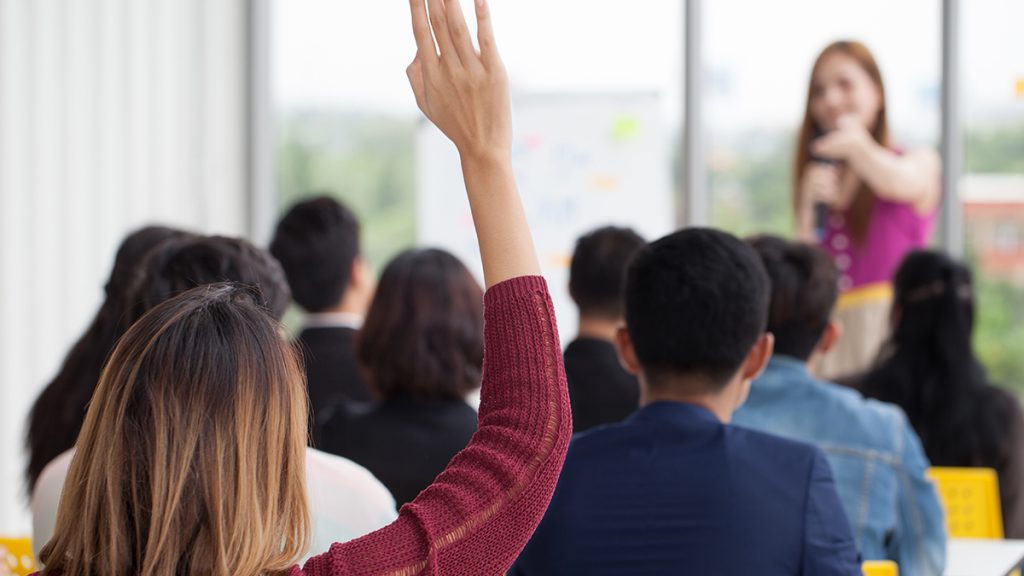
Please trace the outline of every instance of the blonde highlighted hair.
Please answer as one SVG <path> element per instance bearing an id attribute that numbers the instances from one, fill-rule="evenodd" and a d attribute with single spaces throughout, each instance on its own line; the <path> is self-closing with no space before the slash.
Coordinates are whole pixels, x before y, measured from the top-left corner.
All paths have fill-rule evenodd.
<path id="1" fill-rule="evenodd" d="M 301 369 L 296 354 L 281 336 L 277 322 L 257 303 L 262 301 L 256 288 L 223 282 L 194 288 L 153 308 L 128 330 L 111 355 L 90 405 L 64 487 L 54 537 L 39 554 L 48 572 L 69 576 L 115 575 L 168 576 L 183 574 L 236 575 L 285 574 L 306 550 L 310 528 L 305 492 L 305 448 L 307 441 L 307 407 Z"/>

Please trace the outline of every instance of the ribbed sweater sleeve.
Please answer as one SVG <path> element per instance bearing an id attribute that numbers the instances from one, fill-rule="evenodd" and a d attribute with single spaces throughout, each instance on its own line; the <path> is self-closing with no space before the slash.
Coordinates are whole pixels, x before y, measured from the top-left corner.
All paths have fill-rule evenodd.
<path id="1" fill-rule="evenodd" d="M 510 567 L 542 518 L 555 488 L 571 435 L 572 426 L 555 316 L 544 278 L 520 276 L 491 287 L 485 294 L 485 348 L 478 430 L 466 448 L 457 454 L 436 480 L 413 501 L 403 506 L 395 523 L 354 541 L 333 545 L 329 552 L 310 559 L 301 572 L 311 576 L 358 575 L 500 575 Z"/>

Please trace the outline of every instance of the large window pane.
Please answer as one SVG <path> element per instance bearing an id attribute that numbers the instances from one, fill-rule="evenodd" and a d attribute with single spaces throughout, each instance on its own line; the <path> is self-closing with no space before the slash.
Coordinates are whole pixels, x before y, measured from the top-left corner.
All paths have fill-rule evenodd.
<path id="1" fill-rule="evenodd" d="M 1024 3 L 1012 0 L 974 0 L 963 3 L 962 95 L 965 101 L 965 174 L 961 188 L 967 244 L 967 256 L 974 269 L 978 293 L 979 312 L 975 343 L 992 379 L 999 383 L 1024 389 L 1024 235 L 1024 66 L 1020 57 L 1024 52 L 1024 39 L 1019 32 L 1019 23 L 1024 21 Z"/>
<path id="2" fill-rule="evenodd" d="M 792 167 L 795 139 L 804 110 L 811 68 L 822 48 L 838 39 L 853 39 L 865 43 L 873 52 L 881 68 L 887 94 L 887 109 L 895 143 L 900 146 L 937 146 L 940 128 L 941 30 L 941 3 L 937 0 L 913 0 L 896 3 L 874 0 L 859 2 L 800 0 L 761 2 L 750 0 L 716 0 L 706 2 L 705 49 L 708 70 L 705 89 L 708 110 L 710 193 L 713 224 L 743 235 L 756 232 L 792 233 Z"/>
<path id="3" fill-rule="evenodd" d="M 683 4 L 677 0 L 637 0 L 627 5 L 605 0 L 492 0 L 497 39 L 510 74 L 517 124 L 515 164 L 528 213 L 536 231 L 544 270 L 552 285 L 561 323 L 570 335 L 575 329 L 574 314 L 564 287 L 572 241 L 585 225 L 632 224 L 649 237 L 664 233 L 674 224 L 672 194 L 679 189 L 677 163 L 682 104 Z M 311 193 L 329 192 L 343 199 L 357 211 L 364 224 L 364 239 L 371 262 L 378 268 L 398 250 L 423 241 L 449 248 L 474 268 L 477 264 L 472 240 L 447 242 L 428 225 L 459 210 L 459 173 L 452 155 L 437 155 L 438 141 L 426 136 L 403 71 L 414 54 L 407 3 L 356 3 L 349 0 L 281 0 L 274 3 L 274 59 L 278 142 L 278 197 L 282 208 Z M 654 181 L 665 206 L 647 228 L 608 196 L 656 193 L 649 189 L 625 190 Z M 637 163 L 635 141 L 647 142 L 654 158 Z M 445 164 L 442 170 L 422 169 L 423 158 Z M 592 126 L 581 113 L 596 110 Z M 452 223 L 452 230 L 466 225 L 464 217 Z M 472 3 L 465 1 L 463 10 L 472 15 Z M 440 196 L 427 194 L 446 185 Z"/>

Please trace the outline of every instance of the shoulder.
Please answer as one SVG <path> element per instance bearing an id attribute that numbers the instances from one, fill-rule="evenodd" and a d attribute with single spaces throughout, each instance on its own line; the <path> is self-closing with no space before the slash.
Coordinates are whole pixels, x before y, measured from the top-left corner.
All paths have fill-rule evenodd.
<path id="1" fill-rule="evenodd" d="M 365 468 L 346 458 L 307 447 L 305 456 L 307 479 L 307 485 L 312 495 L 322 489 L 344 491 L 347 497 L 368 498 L 394 507 L 394 501 L 390 493 L 379 480 Z"/>
<path id="2" fill-rule="evenodd" d="M 899 447 L 899 439 L 903 431 L 909 427 L 909 423 L 901 408 L 895 405 L 866 397 L 856 390 L 837 384 L 825 382 L 818 382 L 818 387 L 828 399 L 830 411 L 829 417 L 836 422 L 842 422 L 841 432 L 852 441 L 884 451 L 897 451 Z"/>
<path id="3" fill-rule="evenodd" d="M 35 508 L 40 504 L 51 502 L 55 505 L 59 499 L 70 465 L 75 453 L 75 449 L 71 448 L 58 456 L 44 467 L 38 478 L 32 494 L 32 507 Z"/>
<path id="4" fill-rule="evenodd" d="M 782 437 L 763 432 L 730 425 L 726 427 L 728 438 L 728 455 L 733 471 L 744 471 L 744 476 L 757 485 L 766 486 L 764 479 L 783 480 L 771 483 L 784 493 L 804 492 L 808 484 L 826 460 L 823 451 L 815 445 L 801 441 Z"/>

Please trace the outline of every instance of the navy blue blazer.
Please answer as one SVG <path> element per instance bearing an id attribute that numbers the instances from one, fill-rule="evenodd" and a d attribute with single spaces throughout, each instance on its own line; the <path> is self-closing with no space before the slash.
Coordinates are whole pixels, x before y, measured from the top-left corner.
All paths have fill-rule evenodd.
<path id="1" fill-rule="evenodd" d="M 644 407 L 622 423 L 596 428 L 574 437 L 554 497 L 540 526 L 512 569 L 510 575 L 606 575 L 775 576 L 861 575 L 854 537 L 838 497 L 826 458 L 817 447 L 721 423 L 713 414 L 698 406 L 674 402 L 659 402 Z"/>

